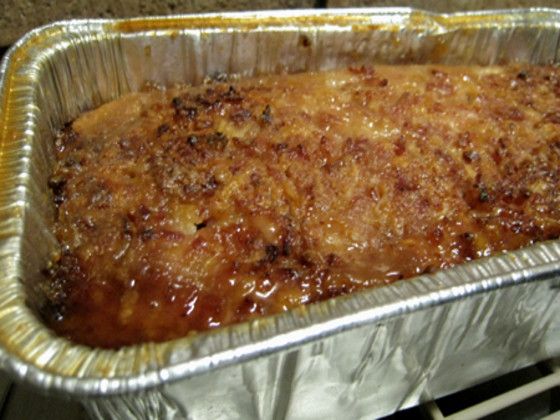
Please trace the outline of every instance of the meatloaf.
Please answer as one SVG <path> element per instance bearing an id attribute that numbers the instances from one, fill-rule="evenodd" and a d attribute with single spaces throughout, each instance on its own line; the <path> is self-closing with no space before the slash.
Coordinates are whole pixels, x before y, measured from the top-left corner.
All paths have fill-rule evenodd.
<path id="1" fill-rule="evenodd" d="M 363 67 L 324 72 L 242 78 L 217 77 L 198 86 L 152 88 L 127 95 L 82 115 L 65 127 L 55 139 L 56 164 L 49 182 L 56 208 L 55 232 L 61 251 L 45 271 L 44 288 L 48 298 L 41 314 L 55 331 L 81 344 L 111 348 L 148 341 L 160 341 L 280 312 L 301 305 L 427 273 L 560 236 L 560 70 L 552 66 L 457 67 L 413 65 Z"/>

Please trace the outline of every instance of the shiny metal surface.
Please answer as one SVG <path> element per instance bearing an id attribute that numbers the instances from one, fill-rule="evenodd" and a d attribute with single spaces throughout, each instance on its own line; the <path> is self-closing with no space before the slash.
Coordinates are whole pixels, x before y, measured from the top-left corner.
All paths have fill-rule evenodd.
<path id="1" fill-rule="evenodd" d="M 93 417 L 242 418 L 316 418 L 341 416 L 359 418 L 378 416 L 451 392 L 539 360 L 560 355 L 560 241 L 548 242 L 381 288 L 323 302 L 271 317 L 159 344 L 149 343 L 114 351 L 85 348 L 55 336 L 34 315 L 43 300 L 36 282 L 57 245 L 50 231 L 53 215 L 47 182 L 52 162 L 52 138 L 57 129 L 80 113 L 150 82 L 168 85 L 178 82 L 199 83 L 205 76 L 220 72 L 248 75 L 287 71 L 323 70 L 366 63 L 408 63 L 489 64 L 519 61 L 538 63 L 559 62 L 560 12 L 543 9 L 440 15 L 405 9 L 361 9 L 241 13 L 124 20 L 69 21 L 53 24 L 31 32 L 12 48 L 0 66 L 0 365 L 11 374 L 45 390 L 80 397 Z"/>

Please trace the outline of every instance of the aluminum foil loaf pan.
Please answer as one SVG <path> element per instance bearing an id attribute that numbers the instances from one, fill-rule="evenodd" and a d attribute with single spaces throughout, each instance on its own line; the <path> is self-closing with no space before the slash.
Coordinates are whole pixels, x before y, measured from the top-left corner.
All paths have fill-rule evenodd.
<path id="1" fill-rule="evenodd" d="M 368 63 L 436 63 L 481 65 L 514 62 L 547 63 L 559 61 L 560 11 L 539 9 L 439 15 L 408 9 L 363 9 L 242 13 L 119 20 L 68 21 L 52 24 L 29 33 L 8 52 L 0 67 L 0 272 L 0 364 L 8 373 L 43 390 L 81 399 L 92 416 L 102 418 L 260 418 L 264 419 L 371 418 L 441 396 L 560 353 L 560 241 L 552 241 L 409 280 L 292 310 L 281 314 L 164 343 L 146 343 L 114 351 L 88 348 L 58 337 L 40 323 L 36 310 L 45 300 L 36 284 L 58 245 L 51 232 L 54 212 L 47 182 L 53 163 L 53 135 L 81 112 L 141 88 L 149 81 L 168 86 L 177 82 L 200 83 L 206 76 L 221 72 L 246 75 L 331 69 Z"/>

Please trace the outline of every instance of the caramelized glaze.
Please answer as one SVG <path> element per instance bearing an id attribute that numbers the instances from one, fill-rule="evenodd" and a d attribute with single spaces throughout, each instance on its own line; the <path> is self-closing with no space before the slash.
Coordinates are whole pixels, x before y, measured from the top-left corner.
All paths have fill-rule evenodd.
<path id="1" fill-rule="evenodd" d="M 386 284 L 560 235 L 559 177 L 560 135 L 560 71 L 553 67 L 510 66 L 506 67 L 381 66 L 327 72 L 212 81 L 197 87 L 180 87 L 129 94 L 84 114 L 66 127 L 56 139 L 57 164 L 49 182 L 57 209 L 55 232 L 61 246 L 60 256 L 47 271 L 48 304 L 42 312 L 51 328 L 79 343 L 110 348 L 147 341 L 162 341 L 272 313 L 362 289 Z"/>

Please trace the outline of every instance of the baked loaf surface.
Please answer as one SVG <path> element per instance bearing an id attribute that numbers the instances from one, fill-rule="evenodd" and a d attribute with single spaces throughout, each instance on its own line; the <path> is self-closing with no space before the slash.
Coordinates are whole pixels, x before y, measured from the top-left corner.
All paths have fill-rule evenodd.
<path id="1" fill-rule="evenodd" d="M 363 67 L 331 72 L 272 76 L 224 81 L 217 80 L 195 87 L 176 87 L 129 94 L 82 115 L 66 127 L 56 139 L 57 162 L 50 183 L 57 211 L 55 230 L 62 252 L 47 272 L 46 289 L 50 301 L 42 311 L 49 325 L 62 335 L 91 346 L 114 347 L 147 341 L 162 341 L 280 311 L 362 289 L 386 284 L 560 235 L 560 70 L 554 67 L 449 67 L 428 65 Z"/>

